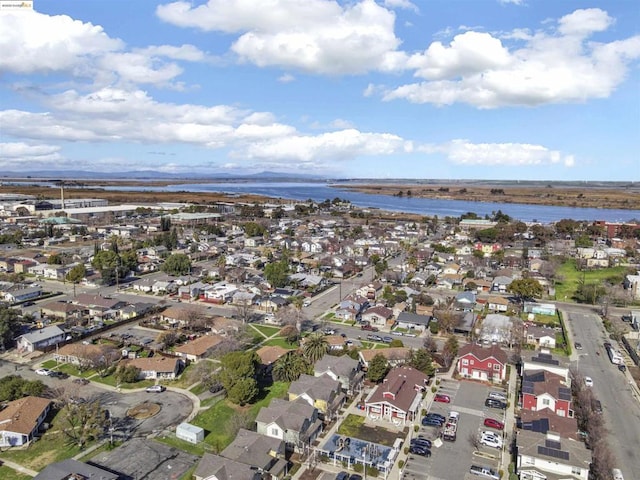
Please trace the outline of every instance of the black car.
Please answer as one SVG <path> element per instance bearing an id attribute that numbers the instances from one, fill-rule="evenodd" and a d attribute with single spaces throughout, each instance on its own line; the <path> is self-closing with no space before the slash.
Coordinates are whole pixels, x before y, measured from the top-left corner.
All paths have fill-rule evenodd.
<path id="1" fill-rule="evenodd" d="M 341 471 L 336 475 L 335 480 L 347 480 L 349 479 L 349 475 L 347 472 Z"/>
<path id="2" fill-rule="evenodd" d="M 506 403 L 496 399 L 488 398 L 485 401 L 485 405 L 486 407 L 502 409 L 506 409 L 507 406 Z"/>
<path id="3" fill-rule="evenodd" d="M 73 383 L 84 385 L 89 384 L 90 382 L 88 379 L 79 377 L 81 378 L 75 378 L 73 381 Z"/>
<path id="4" fill-rule="evenodd" d="M 224 389 L 223 385 L 219 383 L 215 383 L 209 388 L 209 392 L 214 394 L 220 392 Z"/>
<path id="5" fill-rule="evenodd" d="M 51 371 L 49 374 L 50 377 L 60 378 L 61 379 L 65 379 L 69 377 L 70 376 L 66 373 L 59 371 Z"/>
<path id="6" fill-rule="evenodd" d="M 626 365 L 622 364 L 620 364 L 619 366 L 618 364 L 618 368 L 621 372 L 625 372 L 626 370 Z"/>
<path id="7" fill-rule="evenodd" d="M 428 450 L 430 449 L 415 445 L 410 446 L 410 453 L 419 455 L 427 457 L 431 457 L 431 450 Z"/>
<path id="8" fill-rule="evenodd" d="M 362 476 L 358 474 L 351 474 L 351 477 L 350 475 L 349 480 L 362 480 Z"/>

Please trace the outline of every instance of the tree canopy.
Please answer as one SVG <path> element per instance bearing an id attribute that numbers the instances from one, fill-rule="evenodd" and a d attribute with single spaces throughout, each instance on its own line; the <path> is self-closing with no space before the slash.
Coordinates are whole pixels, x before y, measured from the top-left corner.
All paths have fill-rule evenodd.
<path id="1" fill-rule="evenodd" d="M 277 287 L 282 287 L 286 286 L 288 282 L 289 272 L 289 263 L 284 259 L 277 262 L 270 263 L 264 267 L 264 277 L 272 286 Z"/>
<path id="2" fill-rule="evenodd" d="M 542 296 L 544 292 L 542 285 L 537 280 L 530 278 L 525 278 L 512 281 L 507 287 L 507 291 L 516 295 L 517 295 L 520 301 L 524 300 L 526 298 L 538 298 Z"/>
<path id="3" fill-rule="evenodd" d="M 367 378 L 373 382 L 378 383 L 382 381 L 389 371 L 389 367 L 387 359 L 381 354 L 376 354 L 371 360 L 368 367 L 367 372 Z"/>
<path id="4" fill-rule="evenodd" d="M 191 269 L 191 261 L 187 254 L 171 254 L 165 261 L 162 266 L 162 271 L 171 275 L 185 275 L 189 273 Z"/>
<path id="5" fill-rule="evenodd" d="M 0 343 L 5 348 L 9 348 L 13 346 L 14 338 L 20 333 L 19 314 L 17 310 L 9 308 L 5 306 L 0 306 Z"/>
<path id="6" fill-rule="evenodd" d="M 12 401 L 27 396 L 41 396 L 48 388 L 39 380 L 27 380 L 17 375 L 9 375 L 4 377 L 0 378 L 0 402 Z"/>
<path id="7" fill-rule="evenodd" d="M 256 374 L 256 368 L 259 362 L 257 354 L 253 351 L 235 351 L 224 355 L 221 360 L 221 369 L 217 376 L 218 379 L 227 392 L 227 397 L 230 401 L 239 405 L 243 405 L 250 402 L 255 398 L 258 393 L 258 386 L 255 378 Z"/>

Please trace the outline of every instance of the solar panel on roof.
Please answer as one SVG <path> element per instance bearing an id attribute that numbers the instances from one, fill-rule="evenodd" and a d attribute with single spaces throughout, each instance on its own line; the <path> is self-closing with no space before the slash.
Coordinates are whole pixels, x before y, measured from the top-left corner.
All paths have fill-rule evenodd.
<path id="1" fill-rule="evenodd" d="M 524 381 L 533 382 L 543 382 L 545 377 L 543 376 L 545 375 L 544 371 L 540 371 L 538 372 L 537 372 L 525 375 L 523 379 Z"/>
<path id="2" fill-rule="evenodd" d="M 522 385 L 522 392 L 528 394 L 533 394 L 534 392 L 534 387 L 533 382 L 525 381 Z"/>
<path id="3" fill-rule="evenodd" d="M 571 400 L 572 396 L 571 394 L 571 390 L 569 388 L 561 387 L 559 389 L 559 398 L 563 400 Z"/>
<path id="4" fill-rule="evenodd" d="M 551 457 L 565 460 L 569 460 L 569 452 L 564 451 L 556 449 L 540 446 L 538 446 L 538 454 L 549 456 Z"/>
<path id="5" fill-rule="evenodd" d="M 532 361 L 539 363 L 542 363 L 552 365 L 559 365 L 559 361 L 552 358 L 553 357 L 549 354 L 544 354 L 540 353 L 537 357 L 532 357 Z"/>
<path id="6" fill-rule="evenodd" d="M 559 450 L 561 449 L 561 445 L 559 441 L 548 439 L 545 440 L 545 445 L 546 447 L 555 449 Z"/>

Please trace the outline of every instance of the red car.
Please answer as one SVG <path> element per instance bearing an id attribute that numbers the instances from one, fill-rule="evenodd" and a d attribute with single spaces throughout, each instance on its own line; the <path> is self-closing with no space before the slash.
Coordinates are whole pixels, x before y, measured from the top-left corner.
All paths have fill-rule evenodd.
<path id="1" fill-rule="evenodd" d="M 436 402 L 449 403 L 451 402 L 451 400 L 450 396 L 443 394 L 436 394 L 434 398 L 435 403 Z"/>
<path id="2" fill-rule="evenodd" d="M 500 430 L 504 430 L 504 424 L 501 422 L 492 418 L 486 418 L 484 421 L 484 425 L 488 427 Z"/>

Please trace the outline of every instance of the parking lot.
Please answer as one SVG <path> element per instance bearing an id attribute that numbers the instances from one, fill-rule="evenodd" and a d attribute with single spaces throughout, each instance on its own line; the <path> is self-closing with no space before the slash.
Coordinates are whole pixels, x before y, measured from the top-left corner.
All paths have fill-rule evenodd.
<path id="1" fill-rule="evenodd" d="M 450 396 L 451 403 L 434 402 L 426 406 L 427 410 L 448 417 L 450 411 L 460 412 L 456 442 L 443 441 L 439 438 L 441 427 L 421 426 L 417 434 L 432 440 L 432 455 L 429 459 L 418 455 L 410 454 L 407 463 L 403 469 L 403 479 L 409 480 L 416 479 L 445 480 L 454 478 L 461 479 L 466 477 L 472 464 L 485 466 L 498 470 L 501 453 L 500 449 L 477 444 L 470 439 L 479 437 L 482 431 L 493 430 L 483 425 L 484 418 L 493 418 L 504 423 L 504 410 L 485 407 L 484 403 L 489 391 L 500 389 L 473 382 L 450 380 L 442 380 L 438 393 Z M 497 435 L 502 436 L 502 432 L 496 431 Z"/>

